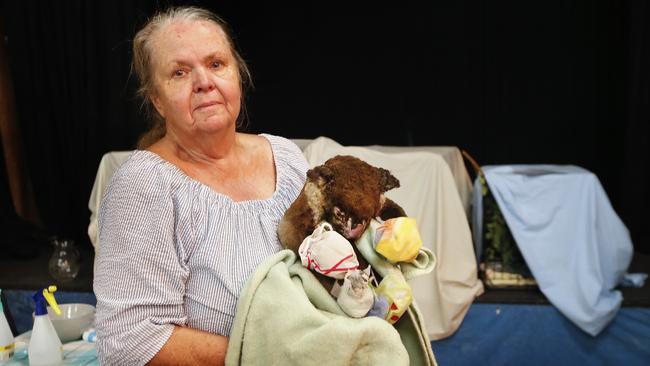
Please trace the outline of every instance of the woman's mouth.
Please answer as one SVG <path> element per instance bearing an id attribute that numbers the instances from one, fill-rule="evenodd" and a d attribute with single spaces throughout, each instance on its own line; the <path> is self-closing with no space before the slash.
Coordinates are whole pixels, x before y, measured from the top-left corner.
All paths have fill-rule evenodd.
<path id="1" fill-rule="evenodd" d="M 198 110 L 208 108 L 222 103 L 218 102 L 219 101 L 208 101 L 210 102 L 205 102 L 198 105 L 195 109 L 195 111 Z"/>

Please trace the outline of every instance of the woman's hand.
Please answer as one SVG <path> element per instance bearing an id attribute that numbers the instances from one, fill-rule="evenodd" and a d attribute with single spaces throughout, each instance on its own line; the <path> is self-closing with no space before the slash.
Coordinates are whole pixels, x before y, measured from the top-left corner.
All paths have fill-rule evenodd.
<path id="1" fill-rule="evenodd" d="M 159 351 L 147 365 L 224 365 L 227 346 L 228 346 L 228 338 L 226 337 L 186 327 L 175 326 L 172 334 L 160 351 Z"/>

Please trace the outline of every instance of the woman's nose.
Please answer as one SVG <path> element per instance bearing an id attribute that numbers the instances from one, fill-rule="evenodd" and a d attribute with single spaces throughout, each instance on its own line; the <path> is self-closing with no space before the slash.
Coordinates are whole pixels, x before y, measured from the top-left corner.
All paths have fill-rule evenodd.
<path id="1" fill-rule="evenodd" d="M 192 71 L 193 77 L 193 90 L 195 93 L 208 91 L 213 90 L 215 86 L 213 82 L 209 77 L 206 72 L 206 71 L 200 68 L 198 68 Z"/>

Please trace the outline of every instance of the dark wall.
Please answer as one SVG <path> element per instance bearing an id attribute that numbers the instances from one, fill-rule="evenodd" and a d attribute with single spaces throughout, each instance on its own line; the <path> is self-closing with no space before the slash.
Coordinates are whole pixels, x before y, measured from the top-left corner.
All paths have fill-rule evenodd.
<path id="1" fill-rule="evenodd" d="M 598 174 L 616 209 L 626 206 L 623 216 L 627 223 L 640 214 L 639 205 L 624 206 L 627 177 L 625 146 L 633 142 L 628 131 L 630 97 L 627 89 L 629 48 L 626 3 L 617 1 L 476 1 L 420 2 L 365 6 L 322 2 L 289 7 L 274 2 L 254 5 L 244 2 L 174 2 L 202 5 L 222 15 L 231 24 L 245 59 L 249 62 L 256 87 L 249 100 L 250 132 L 267 132 L 301 139 L 326 135 L 344 144 L 456 145 L 469 151 L 481 164 L 530 163 L 577 164 Z M 130 41 L 137 28 L 154 10 L 170 2 L 119 1 L 103 2 L 68 1 L 64 2 L 6 1 L 3 5 L 19 116 L 38 202 L 44 220 L 51 230 L 86 241 L 85 232 L 88 221 L 87 201 L 101 155 L 110 150 L 131 149 L 145 126 L 133 95 L 135 80 L 129 76 Z M 648 248 L 650 243 L 635 239 L 637 247 Z M 640 171 L 647 183 L 648 162 Z"/>

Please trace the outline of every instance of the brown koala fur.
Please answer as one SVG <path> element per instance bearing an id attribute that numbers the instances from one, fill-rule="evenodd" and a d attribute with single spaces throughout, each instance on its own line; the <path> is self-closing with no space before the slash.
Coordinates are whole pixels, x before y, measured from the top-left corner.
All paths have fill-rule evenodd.
<path id="1" fill-rule="evenodd" d="M 300 194 L 288 209 L 279 224 L 278 233 L 281 244 L 298 254 L 298 249 L 303 240 L 310 235 L 318 224 L 323 221 L 329 222 L 335 230 L 351 241 L 362 268 L 366 267 L 367 263 L 357 250 L 354 241 L 360 237 L 372 218 L 379 217 L 385 220 L 393 217 L 406 216 L 404 209 L 382 194 L 388 190 L 399 187 L 399 181 L 386 169 L 374 167 L 355 157 L 342 155 L 338 155 L 307 172 L 307 180 Z M 333 283 L 333 279 L 323 276 L 319 276 L 328 290 Z"/>

